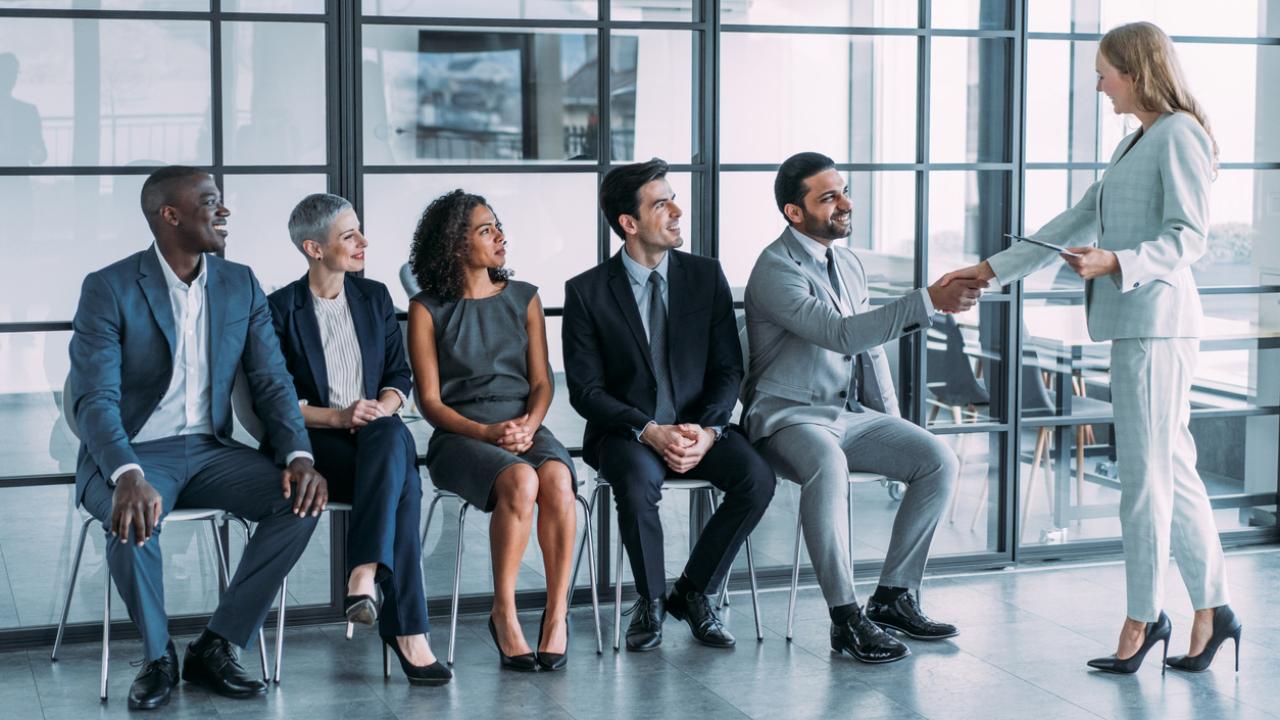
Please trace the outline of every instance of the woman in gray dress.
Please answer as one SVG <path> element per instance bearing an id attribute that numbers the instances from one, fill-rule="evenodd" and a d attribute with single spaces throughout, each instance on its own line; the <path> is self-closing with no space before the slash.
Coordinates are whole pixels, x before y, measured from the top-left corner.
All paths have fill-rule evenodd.
<path id="1" fill-rule="evenodd" d="M 499 221 L 483 197 L 456 190 L 434 200 L 423 213 L 412 240 L 410 265 L 422 290 L 409 305 L 409 345 L 420 409 L 435 429 L 428 448 L 427 463 L 433 484 L 492 514 L 490 527 L 495 599 L 489 625 L 505 668 L 527 671 L 563 668 L 567 649 L 567 600 L 576 527 L 576 479 L 568 452 L 543 424 L 553 393 L 543 310 L 535 286 L 514 280 L 505 266 L 505 238 Z M 548 599 L 535 651 L 525 641 L 516 613 L 515 590 L 518 571 L 533 524 L 536 504 L 538 540 L 544 560 Z"/>

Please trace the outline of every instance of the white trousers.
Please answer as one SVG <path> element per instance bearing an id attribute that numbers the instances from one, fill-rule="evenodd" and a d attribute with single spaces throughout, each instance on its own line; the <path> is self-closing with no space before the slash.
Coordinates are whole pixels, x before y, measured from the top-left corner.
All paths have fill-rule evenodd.
<path id="1" fill-rule="evenodd" d="M 1190 393 L 1199 345 L 1195 338 L 1135 338 L 1113 340 L 1111 354 L 1111 392 L 1115 421 L 1114 427 L 1121 487 L 1120 516 L 1126 568 L 1127 615 L 1136 621 L 1155 622 L 1163 605 L 1165 579 L 1171 550 L 1195 610 L 1228 604 L 1225 562 L 1206 489 L 1196 469 L 1196 447 L 1189 429 Z"/>

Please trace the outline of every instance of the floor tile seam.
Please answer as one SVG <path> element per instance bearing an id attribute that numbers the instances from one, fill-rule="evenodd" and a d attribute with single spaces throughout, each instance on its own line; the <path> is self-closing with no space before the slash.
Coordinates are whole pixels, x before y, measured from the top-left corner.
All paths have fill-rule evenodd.
<path id="1" fill-rule="evenodd" d="M 8 564 L 7 559 L 4 554 L 3 544 L 0 544 L 0 563 L 5 569 L 4 575 L 5 577 L 5 587 L 7 591 L 14 610 L 15 616 L 18 620 L 18 627 L 23 627 L 21 616 L 21 610 L 13 590 L 11 574 L 8 570 Z"/>
<path id="2" fill-rule="evenodd" d="M 1095 717 L 1102 717 L 1096 713 L 1076 703 L 1069 698 L 1065 697 L 1061 694 L 1034 681 L 1016 674 L 1011 671 L 994 664 L 984 658 L 980 657 L 962 649 L 960 652 L 973 658 L 984 664 L 989 666 L 1000 672 L 1049 694 L 1067 704 Z"/>

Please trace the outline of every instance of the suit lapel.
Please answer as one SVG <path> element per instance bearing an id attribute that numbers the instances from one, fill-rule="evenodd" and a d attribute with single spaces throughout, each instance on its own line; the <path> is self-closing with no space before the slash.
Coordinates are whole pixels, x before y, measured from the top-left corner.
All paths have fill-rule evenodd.
<path id="1" fill-rule="evenodd" d="M 793 261 L 797 263 L 803 273 L 823 291 L 829 300 L 839 312 L 843 313 L 844 309 L 832 290 L 824 268 L 818 262 L 803 246 L 789 228 L 784 231 L 782 239 Z"/>
<path id="2" fill-rule="evenodd" d="M 168 293 L 168 287 L 155 250 L 151 249 L 143 252 L 139 262 L 139 276 L 138 283 L 146 298 L 153 317 L 160 329 L 168 344 L 170 358 L 172 358 L 176 348 L 176 335 L 172 305 Z"/>
<path id="3" fill-rule="evenodd" d="M 693 332 L 708 332 L 706 328 L 686 328 L 684 323 L 676 321 L 676 313 L 672 308 L 688 309 L 693 306 L 692 291 L 692 284 L 687 264 L 682 256 L 673 250 L 668 252 L 669 261 L 667 274 L 668 298 L 667 308 L 668 316 L 667 328 L 668 372 L 674 382 L 674 364 L 670 361 L 673 355 L 684 341 L 683 330 L 689 329 Z"/>
<path id="4" fill-rule="evenodd" d="M 205 301 L 208 323 L 208 334 L 207 338 L 210 368 L 219 367 L 218 363 L 221 347 L 222 330 L 225 323 L 226 305 L 223 299 L 227 295 L 224 278 L 221 273 L 217 271 L 217 263 L 212 256 L 206 255 L 204 259 L 206 276 Z"/>
<path id="5" fill-rule="evenodd" d="M 315 314 L 315 309 L 305 274 L 295 287 L 295 310 L 292 314 L 294 330 L 298 337 L 303 350 L 303 360 L 311 373 L 321 405 L 325 407 L 329 406 L 329 389 L 327 385 L 327 367 L 325 363 L 323 347 Z"/>
<path id="6" fill-rule="evenodd" d="M 344 280 L 345 293 L 352 317 L 355 332 L 361 352 L 363 381 L 366 397 L 377 399 L 378 384 L 380 373 L 375 365 L 382 355 L 375 331 L 376 324 L 372 309 L 371 298 L 363 293 L 349 275 Z"/>
<path id="7" fill-rule="evenodd" d="M 650 371 L 654 373 L 649 344 L 639 314 L 638 308 L 621 256 L 616 254 L 610 260 L 608 285 L 621 313 L 633 336 Z"/>

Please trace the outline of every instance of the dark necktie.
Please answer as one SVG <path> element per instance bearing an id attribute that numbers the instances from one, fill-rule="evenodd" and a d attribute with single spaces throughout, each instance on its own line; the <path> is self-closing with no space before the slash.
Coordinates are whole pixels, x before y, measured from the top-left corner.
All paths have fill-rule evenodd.
<path id="1" fill-rule="evenodd" d="M 850 411 L 861 412 L 862 407 L 858 399 L 862 374 L 860 354 L 852 356 L 853 370 L 847 392 L 847 406 Z M 830 284 L 837 299 L 842 299 L 841 286 L 834 261 L 833 250 L 829 247 L 826 252 L 827 272 Z"/>
<path id="2" fill-rule="evenodd" d="M 652 271 L 648 280 L 650 296 L 648 317 L 650 353 L 657 386 L 654 419 L 658 424 L 666 425 L 673 424 L 676 418 L 671 380 L 668 362 L 667 337 L 667 313 L 661 290 L 662 276 L 656 271 Z"/>

